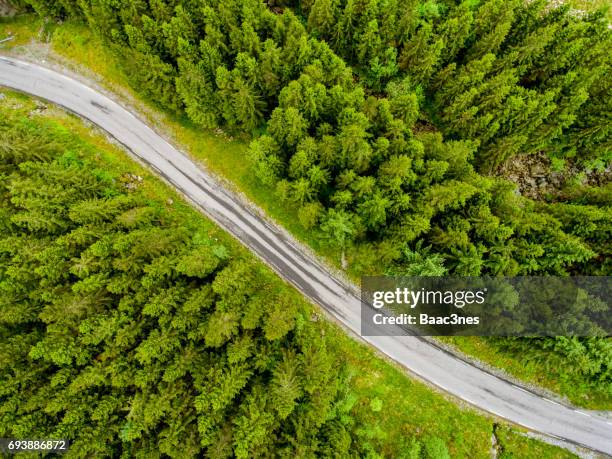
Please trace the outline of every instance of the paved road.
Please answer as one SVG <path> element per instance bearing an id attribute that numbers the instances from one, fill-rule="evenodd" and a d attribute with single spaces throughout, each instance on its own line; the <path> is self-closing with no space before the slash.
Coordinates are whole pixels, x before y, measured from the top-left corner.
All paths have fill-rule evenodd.
<path id="1" fill-rule="evenodd" d="M 96 124 L 128 148 L 132 154 L 150 166 L 191 200 L 195 205 L 238 239 L 308 297 L 320 305 L 355 334 L 360 333 L 360 302 L 352 287 L 335 278 L 330 271 L 312 259 L 284 232 L 265 221 L 188 158 L 168 143 L 138 118 L 104 95 L 71 78 L 42 67 L 10 58 L 0 57 L 0 84 L 56 103 Z M 417 375 L 455 396 L 479 408 L 532 430 L 612 455 L 612 423 L 598 416 L 566 407 L 520 388 L 447 353 L 425 340 L 410 336 L 364 337 L 364 340 Z"/>

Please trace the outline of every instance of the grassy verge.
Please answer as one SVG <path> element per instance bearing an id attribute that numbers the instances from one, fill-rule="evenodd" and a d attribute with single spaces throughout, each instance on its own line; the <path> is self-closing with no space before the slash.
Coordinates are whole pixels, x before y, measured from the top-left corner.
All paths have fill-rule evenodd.
<path id="1" fill-rule="evenodd" d="M 485 338 L 479 337 L 446 337 L 440 339 L 445 343 L 454 347 L 468 356 L 476 356 L 482 362 L 493 367 L 502 369 L 510 375 L 531 385 L 539 386 L 556 393 L 561 394 L 574 404 L 585 408 L 599 410 L 612 410 L 612 402 L 609 395 L 600 392 L 587 390 L 577 385 L 570 379 L 562 379 L 554 368 L 544 368 L 542 364 L 523 360 L 517 360 L 513 355 L 498 348 Z"/>
<path id="2" fill-rule="evenodd" d="M 406 377 L 403 371 L 378 356 L 367 346 L 350 338 L 334 322 L 318 321 L 321 331 L 329 342 L 331 350 L 348 363 L 352 374 L 351 385 L 354 400 L 353 409 L 356 418 L 363 422 L 365 439 L 377 445 L 385 457 L 400 457 L 403 448 L 411 438 L 425 439 L 434 436 L 440 438 L 448 445 L 452 457 L 489 458 L 491 436 L 495 428 L 494 421 L 469 408 L 463 409 L 422 383 Z M 196 228 L 217 239 L 239 258 L 254 257 L 236 241 L 189 205 L 171 188 L 150 172 L 129 158 L 121 148 L 109 142 L 106 137 L 77 118 L 54 107 L 40 104 L 25 96 L 8 91 L 0 91 L 4 96 L 0 101 L 0 110 L 14 110 L 24 117 L 40 117 L 44 124 L 71 138 L 71 144 L 112 177 L 120 177 L 129 173 L 143 177 L 139 190 L 152 201 L 164 204 L 191 228 Z M 498 443 L 504 451 L 520 451 L 523 457 L 530 457 L 532 452 L 543 458 L 565 458 L 574 456 L 565 450 L 523 437 L 518 430 L 504 425 L 507 436 Z M 310 315 L 316 310 L 294 290 L 293 298 Z M 375 399 L 377 409 L 372 408 Z"/>
<path id="3" fill-rule="evenodd" d="M 561 457 L 566 452 L 551 450 L 549 445 L 544 444 L 536 439 L 528 437 L 504 426 L 498 426 L 495 430 L 498 446 L 497 450 L 499 459 L 526 458 L 544 458 Z"/>
<path id="4" fill-rule="evenodd" d="M 173 141 L 210 170 L 226 180 L 234 189 L 243 193 L 269 216 L 324 258 L 332 265 L 339 268 L 340 254 L 321 244 L 315 233 L 306 230 L 299 224 L 296 211 L 281 203 L 274 194 L 274 190 L 263 186 L 252 177 L 246 157 L 247 139 L 236 139 L 221 131 L 206 131 L 192 124 L 186 118 L 158 110 L 153 102 L 145 100 L 129 88 L 128 80 L 122 69 L 120 60 L 96 37 L 83 25 L 69 22 L 50 24 L 34 16 L 25 15 L 13 19 L 0 21 L 0 39 L 11 33 L 15 39 L 0 46 L 0 53 L 4 50 L 39 58 L 47 56 L 51 59 L 59 59 L 63 65 L 97 81 L 104 87 L 119 95 L 126 101 L 137 108 L 161 132 L 169 134 Z M 447 341 L 465 353 L 506 371 L 510 374 L 531 384 L 539 385 L 569 398 L 572 403 L 594 409 L 609 409 L 611 400 L 600 397 L 594 397 L 576 385 L 562 384 L 541 365 L 534 364 L 527 366 L 487 344 L 485 339 L 465 339 Z M 360 264 L 366 256 L 363 250 L 359 254 L 355 251 L 347 253 L 350 269 L 348 274 L 355 280 L 360 274 L 370 273 L 377 260 Z"/>

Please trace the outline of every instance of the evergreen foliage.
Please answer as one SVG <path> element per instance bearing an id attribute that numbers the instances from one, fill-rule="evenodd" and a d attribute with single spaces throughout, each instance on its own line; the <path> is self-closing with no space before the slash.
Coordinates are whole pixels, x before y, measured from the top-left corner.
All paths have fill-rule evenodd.
<path id="1" fill-rule="evenodd" d="M 311 34 L 289 7 L 278 14 L 261 1 L 135 2 L 77 1 L 65 0 L 61 3 L 32 2 L 42 14 L 78 15 L 123 54 L 128 53 L 128 74 L 137 88 L 169 110 L 184 110 L 193 121 L 208 129 L 221 125 L 251 133 L 265 125 L 266 133 L 253 141 L 249 153 L 255 175 L 266 185 L 276 187 L 280 199 L 296 209 L 301 222 L 342 251 L 353 244 L 391 244 L 398 248 L 388 261 L 402 263 L 402 250 L 414 250 L 417 242 L 442 255 L 449 273 L 467 275 L 566 274 L 601 261 L 609 249 L 577 229 L 573 219 L 555 207 L 538 206 L 514 194 L 510 183 L 479 175 L 518 154 L 545 150 L 605 164 L 609 159 L 609 56 L 610 34 L 601 13 L 578 16 L 565 7 L 547 8 L 544 2 L 466 1 L 456 2 L 377 2 L 317 0 L 300 5 Z M 420 132 L 429 118 L 444 134 Z M 356 83 L 349 68 L 332 48 L 346 59 L 363 78 Z M 586 271 L 604 273 L 607 269 L 597 266 Z M 607 207 L 590 213 L 608 213 Z"/>
<path id="2" fill-rule="evenodd" d="M 308 20 L 309 30 L 327 42 L 359 72 L 368 86 L 377 91 L 384 77 L 380 75 L 372 80 L 371 73 L 387 55 L 387 49 L 397 50 L 397 66 L 389 77 L 409 77 L 414 91 L 421 88 L 426 92 L 431 120 L 450 138 L 478 141 L 476 166 L 481 170 L 490 170 L 518 153 L 526 154 L 543 151 L 587 161 L 597 160 L 607 162 L 611 161 L 610 52 L 612 42 L 605 11 L 581 14 L 567 5 L 553 6 L 546 0 L 529 2 L 498 0 L 474 1 L 364 1 L 340 0 L 323 16 L 319 13 L 328 0 L 316 0 L 312 2 L 299 2 Z M 373 29 L 377 32 L 375 42 L 368 38 Z M 348 23 L 352 32 L 345 32 Z"/>
<path id="3" fill-rule="evenodd" d="M 97 152 L 52 123 L 16 115 L 0 109 L 0 138 L 11 141 L 0 145 L 0 418 L 0 437 L 69 439 L 71 457 L 241 457 L 290 455 L 360 457 L 376 454 L 376 442 L 362 438 L 352 407 L 347 367 L 341 354 L 324 335 L 321 323 L 311 322 L 304 304 L 296 302 L 296 295 L 258 262 L 226 246 L 211 234 L 210 227 L 189 219 L 179 208 L 137 187 L 126 187 L 125 178 L 99 159 Z"/>
<path id="4" fill-rule="evenodd" d="M 296 210 L 300 223 L 342 254 L 351 246 L 356 256 L 348 261 L 358 265 L 367 252 L 372 263 L 362 263 L 362 272 L 383 271 L 461 275 L 610 274 L 610 198 L 609 173 L 601 187 L 567 187 L 552 203 L 536 202 L 517 195 L 516 186 L 489 173 L 517 156 L 541 152 L 576 163 L 579 167 L 604 169 L 611 164 L 610 52 L 612 37 L 604 11 L 580 14 L 568 6 L 554 6 L 549 1 L 461 0 L 321 0 L 282 2 L 283 7 L 269 7 L 264 1 L 176 0 L 27 0 L 39 14 L 82 19 L 122 56 L 134 87 L 165 108 L 186 114 L 203 129 L 223 125 L 237 132 L 257 133 L 248 152 L 254 174 L 264 185 L 274 188 L 279 199 Z M 67 211 L 41 199 L 11 218 L 14 224 L 33 232 L 60 234 L 70 227 L 62 216 Z M 210 346 L 234 337 L 240 320 L 229 310 L 212 317 L 219 326 Z M 193 272 L 194 266 L 214 266 L 214 260 L 203 257 L 184 261 L 182 276 Z M 149 211 L 133 211 L 123 219 L 149 219 Z M 284 395 L 283 407 L 291 407 L 293 388 Z M 551 345 L 533 341 L 534 348 L 551 350 Z"/>

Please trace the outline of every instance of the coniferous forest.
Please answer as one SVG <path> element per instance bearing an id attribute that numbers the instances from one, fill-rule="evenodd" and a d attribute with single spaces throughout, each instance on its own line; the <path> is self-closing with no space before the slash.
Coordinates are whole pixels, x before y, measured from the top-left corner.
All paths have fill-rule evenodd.
<path id="1" fill-rule="evenodd" d="M 367 457 L 383 450 L 388 441 L 376 433 L 361 409 L 355 409 L 357 397 L 350 387 L 351 372 L 341 351 L 327 336 L 324 322 L 311 320 L 311 310 L 268 269 L 245 253 L 187 206 L 146 187 L 142 176 L 121 170 L 98 149 L 67 131 L 64 127 L 21 110 L 0 107 L 0 382 L 0 435 L 4 438 L 62 438 L 70 441 L 70 457 L 262 457 L 298 455 L 305 457 Z M 413 434 L 395 441 L 392 450 L 431 459 L 449 454 L 444 440 L 428 434 L 418 441 Z"/>
<path id="2" fill-rule="evenodd" d="M 352 250 L 358 274 L 457 275 L 612 275 L 612 111 L 611 32 L 606 11 L 586 12 L 550 0 L 308 0 L 23 0 L 17 2 L 50 19 L 82 21 L 124 60 L 132 87 L 165 109 L 187 117 L 204 130 L 221 127 L 251 140 L 246 161 L 262 185 L 274 189 L 276 198 L 296 211 L 301 225 L 339 253 Z M 30 408 L 21 422 L 45 425 L 47 413 L 35 410 L 48 393 L 62 387 L 61 404 L 74 402 L 74 422 L 95 406 L 101 425 L 109 421 L 121 398 L 138 388 L 139 397 L 156 397 L 166 416 L 186 416 L 184 432 L 177 422 L 161 438 L 189 437 L 197 417 L 197 430 L 216 446 L 228 434 L 225 417 L 231 416 L 244 433 L 233 437 L 236 455 L 249 455 L 240 442 L 262 446 L 258 453 L 287 446 L 287 439 L 299 431 L 320 444 L 348 450 L 351 436 L 334 407 L 345 383 L 340 376 L 319 382 L 315 367 L 333 365 L 321 339 L 297 319 L 291 330 L 278 326 L 287 315 L 298 314 L 282 296 L 261 298 L 267 278 L 203 235 L 195 236 L 153 202 L 122 192 L 97 169 L 92 171 L 60 147 L 44 148 L 30 130 L 2 122 L 3 138 L 19 139 L 27 148 L 1 144 L 3 189 L 1 267 L 10 282 L 3 282 L 3 332 L 9 333 L 16 355 L 33 342 L 31 353 L 42 364 L 23 373 L 4 393 Z M 496 338 L 491 344 L 521 359 L 545 362 L 573 383 L 612 398 L 612 343 L 610 338 Z M 141 439 L 140 446 L 154 448 L 144 433 L 152 415 L 134 408 L 134 420 L 120 429 L 122 439 Z M 164 387 L 192 394 L 204 388 L 211 392 L 192 408 L 164 398 Z M 509 172 L 535 160 L 544 173 L 539 177 Z M 93 306 L 117 310 L 103 320 L 80 315 Z M 542 192 L 534 192 L 534 182 L 562 177 Z M 108 387 L 95 385 L 107 374 L 122 375 Z M 209 368 L 201 375 L 186 377 L 193 364 Z M 93 363 L 89 370 L 73 381 L 77 366 Z M 102 447 L 101 433 L 92 431 L 88 441 Z M 193 350 L 200 340 L 209 349 L 204 355 Z M 229 403 L 246 385 L 241 404 Z M 64 370 L 50 374 L 48 366 L 60 364 Z M 48 326 L 32 325 L 40 315 Z M 307 385 L 293 386 L 298 374 Z M 29 394 L 19 388 L 34 381 Z M 53 330 L 75 330 L 71 337 Z"/>
<path id="3" fill-rule="evenodd" d="M 604 173 L 601 186 L 569 186 L 538 202 L 519 196 L 513 184 L 492 172 L 519 155 L 547 153 L 556 164 L 570 164 L 585 174 L 605 170 L 610 161 L 610 52 L 612 40 L 604 13 L 579 14 L 566 6 L 551 8 L 546 1 L 347 1 L 318 0 L 304 3 L 245 1 L 56 1 L 28 1 L 40 14 L 81 18 L 122 53 L 129 55 L 133 85 L 169 110 L 183 111 L 204 129 L 222 126 L 255 134 L 249 157 L 262 183 L 276 186 L 279 197 L 298 209 L 303 226 L 320 230 L 332 245 L 368 244 L 388 266 L 401 265 L 406 257 L 431 253 L 441 256 L 432 271 L 463 275 L 572 274 L 610 275 L 610 185 Z"/>

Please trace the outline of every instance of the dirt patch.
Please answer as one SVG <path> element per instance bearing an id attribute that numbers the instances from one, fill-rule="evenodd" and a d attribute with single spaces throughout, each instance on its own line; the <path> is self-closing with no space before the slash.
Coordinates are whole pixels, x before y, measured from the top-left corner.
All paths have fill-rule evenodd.
<path id="1" fill-rule="evenodd" d="M 35 100 L 35 108 L 29 112 L 29 116 L 35 116 L 44 114 L 47 110 L 48 106 L 43 102 L 39 100 Z"/>
<path id="2" fill-rule="evenodd" d="M 418 136 L 418 134 L 423 133 L 434 133 L 438 131 L 435 126 L 431 123 L 427 121 L 423 120 L 418 120 L 414 125 L 412 129 L 413 133 Z"/>
<path id="3" fill-rule="evenodd" d="M 8 2 L 8 0 L 0 0 L 0 17 L 11 17 L 15 15 L 17 13 L 17 9 Z"/>
<path id="4" fill-rule="evenodd" d="M 143 177 L 130 173 L 125 173 L 120 177 L 119 181 L 127 191 L 134 191 L 142 185 L 143 181 Z"/>
<path id="5" fill-rule="evenodd" d="M 603 170 L 586 169 L 569 160 L 562 171 L 552 171 L 550 158 L 545 154 L 541 153 L 527 155 L 519 155 L 514 157 L 496 171 L 495 175 L 509 180 L 517 185 L 519 193 L 526 197 L 537 200 L 554 200 L 567 185 L 577 181 L 583 185 L 600 187 L 612 181 L 612 164 Z"/>
<path id="6" fill-rule="evenodd" d="M 497 459 L 500 451 L 500 446 L 497 437 L 496 433 L 498 427 L 498 423 L 494 423 L 493 426 L 491 438 L 491 444 L 490 455 L 491 459 Z"/>

